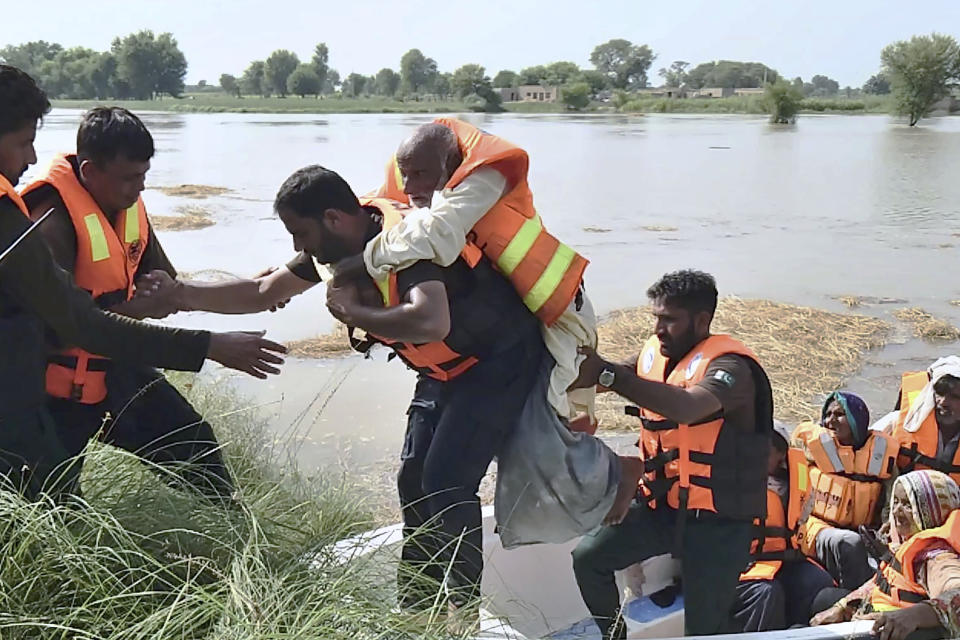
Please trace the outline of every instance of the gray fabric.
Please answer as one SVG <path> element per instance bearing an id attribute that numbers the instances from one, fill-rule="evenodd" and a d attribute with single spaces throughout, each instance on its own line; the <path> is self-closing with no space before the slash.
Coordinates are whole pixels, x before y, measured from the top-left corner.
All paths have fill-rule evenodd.
<path id="1" fill-rule="evenodd" d="M 598 439 L 587 434 L 571 432 L 548 403 L 547 390 L 554 361 L 548 355 L 541 364 L 537 381 L 526 402 L 515 429 L 498 457 L 498 470 L 495 500 L 495 512 L 501 543 L 508 549 L 528 544 L 565 542 L 596 528 L 612 506 L 618 486 L 620 468 L 618 456 Z"/>

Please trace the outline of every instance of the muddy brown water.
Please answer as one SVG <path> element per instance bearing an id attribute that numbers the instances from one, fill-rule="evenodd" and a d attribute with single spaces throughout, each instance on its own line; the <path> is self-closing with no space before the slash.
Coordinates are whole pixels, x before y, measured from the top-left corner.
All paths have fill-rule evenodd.
<path id="1" fill-rule="evenodd" d="M 960 236 L 960 118 L 931 119 L 912 130 L 884 116 L 803 116 L 795 127 L 772 127 L 762 118 L 746 116 L 557 116 L 467 115 L 467 120 L 523 146 L 531 155 L 530 179 L 537 205 L 550 230 L 590 258 L 586 288 L 600 312 L 644 303 L 646 287 L 665 271 L 692 266 L 715 274 L 722 294 L 764 298 L 843 311 L 839 296 L 860 295 L 876 301 L 854 310 L 890 319 L 893 308 L 919 306 L 960 325 L 960 309 L 948 302 L 960 297 L 957 269 Z M 429 117 L 396 115 L 187 114 L 144 113 L 143 118 L 155 135 L 158 150 L 148 177 L 148 186 L 209 185 L 230 189 L 202 200 L 216 224 L 200 230 L 159 232 L 166 251 L 180 270 L 251 274 L 292 257 L 291 242 L 271 210 L 271 201 L 282 180 L 300 166 L 318 162 L 341 173 L 361 193 L 380 183 L 384 163 L 399 141 Z M 289 362 L 281 375 L 264 382 L 226 375 L 269 416 L 278 441 L 291 447 L 307 472 L 336 465 L 349 469 L 390 466 L 399 449 L 413 378 L 399 363 L 386 363 L 383 357 Z M 893 405 L 900 370 L 925 367 L 935 356 L 958 351 L 958 344 L 935 345 L 911 338 L 904 326 L 891 346 L 865 356 L 865 367 L 847 386 L 864 395 L 877 418 Z M 243 317 L 188 313 L 169 319 L 177 325 L 218 329 L 267 329 L 272 338 L 291 341 L 331 329 L 320 287 L 293 301 L 284 311 Z M 72 149 L 80 111 L 56 110 L 46 120 L 37 140 L 41 163 L 55 152 Z M 149 211 L 165 215 L 192 201 L 151 188 L 143 194 Z"/>

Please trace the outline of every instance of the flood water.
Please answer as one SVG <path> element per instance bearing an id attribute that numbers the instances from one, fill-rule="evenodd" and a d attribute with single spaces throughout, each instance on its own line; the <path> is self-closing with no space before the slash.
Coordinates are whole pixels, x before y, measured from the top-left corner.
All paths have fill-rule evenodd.
<path id="1" fill-rule="evenodd" d="M 645 302 L 645 288 L 664 272 L 689 266 L 715 274 L 721 294 L 764 298 L 837 310 L 845 309 L 834 296 L 853 295 L 899 298 L 908 302 L 857 309 L 887 318 L 894 307 L 918 306 L 960 325 L 960 309 L 948 303 L 960 297 L 957 250 L 960 245 L 960 118 L 930 119 L 912 130 L 884 116 L 803 116 L 795 127 L 771 127 L 763 118 L 744 116 L 555 116 L 471 115 L 463 117 L 526 148 L 531 158 L 530 179 L 537 207 L 551 231 L 592 260 L 586 276 L 587 289 L 600 313 Z M 150 212 L 161 216 L 189 203 L 209 207 L 216 225 L 201 230 L 159 233 L 163 246 L 177 268 L 188 273 L 212 268 L 244 276 L 286 261 L 293 255 L 290 239 L 270 209 L 278 185 L 296 168 L 317 162 L 337 171 L 361 194 L 381 183 L 384 163 L 401 139 L 429 116 L 366 115 L 169 114 L 143 114 L 158 144 L 147 185 L 156 187 L 192 183 L 230 188 L 229 194 L 193 202 L 149 189 L 143 196 Z M 369 462 L 397 455 L 413 378 L 400 364 L 377 360 L 289 361 L 282 374 L 266 382 L 230 377 L 270 415 L 280 440 L 297 443 L 298 458 L 308 471 L 336 460 Z M 190 313 L 171 317 L 172 324 L 216 329 L 265 329 L 277 341 L 308 337 L 331 329 L 321 286 L 293 301 L 284 311 L 243 317 Z M 848 386 L 864 395 L 877 417 L 893 406 L 899 370 L 924 367 L 939 354 L 956 351 L 957 345 L 937 346 L 910 339 L 868 356 L 866 368 Z M 49 116 L 36 141 L 42 163 L 56 151 L 72 150 L 80 112 L 59 110 Z"/>

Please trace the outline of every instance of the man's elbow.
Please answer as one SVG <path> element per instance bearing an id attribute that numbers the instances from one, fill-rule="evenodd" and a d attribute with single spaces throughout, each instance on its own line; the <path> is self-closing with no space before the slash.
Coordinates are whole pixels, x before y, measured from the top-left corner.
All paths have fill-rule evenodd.
<path id="1" fill-rule="evenodd" d="M 423 323 L 422 330 L 424 342 L 436 342 L 444 340 L 449 334 L 451 329 L 449 316 L 440 317 L 432 317 Z"/>

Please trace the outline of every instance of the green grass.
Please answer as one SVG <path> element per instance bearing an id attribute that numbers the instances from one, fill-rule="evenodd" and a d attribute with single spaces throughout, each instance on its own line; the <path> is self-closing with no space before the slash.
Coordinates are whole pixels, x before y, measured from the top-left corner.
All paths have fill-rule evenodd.
<path id="1" fill-rule="evenodd" d="M 762 96 L 731 96 L 733 97 L 712 99 L 700 98 L 674 99 L 654 98 L 631 99 L 619 109 L 624 112 L 655 113 L 718 113 L 741 114 L 764 114 L 768 113 Z M 862 96 L 855 98 L 807 98 L 802 102 L 801 113 L 825 112 L 830 113 L 887 113 L 891 107 L 887 96 Z"/>
<path id="2" fill-rule="evenodd" d="M 263 425 L 233 397 L 193 386 L 185 379 L 189 398 L 215 424 L 240 492 L 236 508 L 218 507 L 191 493 L 173 489 L 135 457 L 106 446 L 90 446 L 82 480 L 84 501 L 60 506 L 45 500 L 29 504 L 13 492 L 0 491 L 0 638 L 137 639 L 281 640 L 303 638 L 358 640 L 451 637 L 438 623 L 417 623 L 392 611 L 392 558 L 377 553 L 344 563 L 331 552 L 332 543 L 370 527 L 370 515 L 364 507 L 363 489 L 341 477 L 308 479 L 280 459 L 270 444 Z"/>

